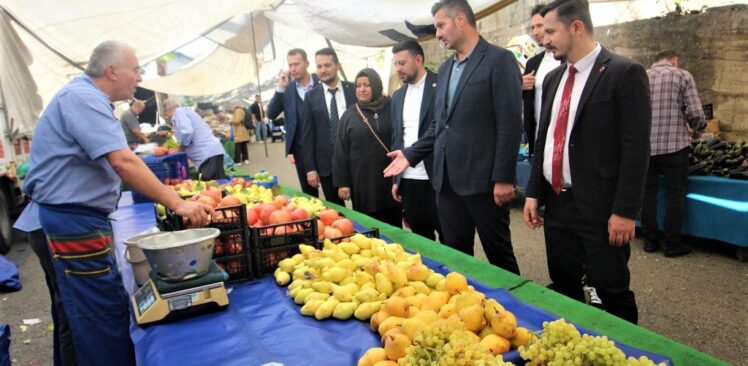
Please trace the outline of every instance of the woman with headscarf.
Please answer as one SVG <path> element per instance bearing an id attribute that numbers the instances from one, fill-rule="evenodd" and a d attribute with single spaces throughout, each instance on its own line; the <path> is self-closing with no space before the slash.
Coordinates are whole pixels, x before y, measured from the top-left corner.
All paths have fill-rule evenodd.
<path id="1" fill-rule="evenodd" d="M 382 172 L 391 161 L 386 155 L 390 148 L 392 128 L 390 116 L 390 100 L 382 94 L 383 90 L 382 81 L 375 70 L 367 68 L 357 74 L 355 81 L 357 103 L 347 109 L 340 119 L 333 157 L 333 182 L 336 187 L 340 187 L 338 191 L 340 198 L 344 200 L 352 199 L 353 209 L 396 227 L 400 227 L 402 222 L 402 213 L 400 205 L 391 197 L 391 180 L 384 178 Z"/>

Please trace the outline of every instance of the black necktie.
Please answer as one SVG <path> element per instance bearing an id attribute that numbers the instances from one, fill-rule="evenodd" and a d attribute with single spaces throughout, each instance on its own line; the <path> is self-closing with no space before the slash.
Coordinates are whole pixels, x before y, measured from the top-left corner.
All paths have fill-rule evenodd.
<path id="1" fill-rule="evenodd" d="M 330 123 L 330 140 L 332 145 L 334 145 L 336 141 L 338 124 L 339 120 L 337 104 L 336 100 L 336 96 L 337 88 L 329 88 L 328 91 L 331 95 L 330 112 L 329 111 Z"/>

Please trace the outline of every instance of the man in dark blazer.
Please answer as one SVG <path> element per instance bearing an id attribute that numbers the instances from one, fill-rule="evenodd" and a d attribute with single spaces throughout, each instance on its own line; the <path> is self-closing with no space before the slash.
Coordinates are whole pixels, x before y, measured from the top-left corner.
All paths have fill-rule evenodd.
<path id="1" fill-rule="evenodd" d="M 487 257 L 491 263 L 514 273 L 520 273 L 513 251 L 509 226 L 509 203 L 513 197 L 518 150 L 522 131 L 521 75 L 511 52 L 490 44 L 478 34 L 473 11 L 465 0 L 442 0 L 432 7 L 437 38 L 445 47 L 456 50 L 456 55 L 443 63 L 439 70 L 435 100 L 435 121 L 423 137 L 409 148 L 392 152 L 388 155 L 396 159 L 385 170 L 385 176 L 393 176 L 416 164 L 433 152 L 434 160 L 433 186 L 436 192 L 441 227 L 445 244 L 472 255 L 476 228 Z"/>
<path id="2" fill-rule="evenodd" d="M 352 83 L 340 80 L 338 76 L 340 65 L 337 55 L 332 48 L 323 48 L 316 52 L 315 59 L 317 70 L 317 74 L 321 83 L 312 89 L 305 98 L 304 105 L 303 121 L 301 125 L 302 144 L 304 164 L 307 181 L 311 187 L 317 188 L 321 185 L 327 201 L 344 206 L 344 201 L 338 197 L 338 188 L 333 186 L 332 175 L 332 158 L 337 130 L 339 120 L 346 108 L 355 104 L 355 88 Z"/>
<path id="3" fill-rule="evenodd" d="M 524 127 L 525 135 L 528 143 L 529 155 L 533 154 L 535 142 L 537 138 L 537 129 L 542 93 L 542 84 L 545 77 L 552 70 L 560 65 L 560 61 L 556 60 L 550 51 L 541 48 L 540 52 L 528 60 L 525 66 L 525 70 L 522 77 L 523 84 L 522 88 L 524 121 Z M 531 30 L 532 36 L 538 45 L 542 47 L 544 38 L 543 21 L 543 16 L 539 14 L 545 5 L 539 4 L 531 9 Z"/>
<path id="4" fill-rule="evenodd" d="M 268 117 L 274 121 L 282 111 L 284 115 L 285 123 L 285 152 L 291 164 L 295 164 L 300 186 L 304 193 L 317 197 L 318 189 L 308 184 L 306 177 L 306 171 L 303 165 L 302 139 L 300 135 L 300 127 L 303 117 L 303 103 L 308 92 L 319 83 L 317 75 L 310 75 L 308 71 L 309 63 L 306 52 L 302 49 L 297 48 L 289 51 L 287 55 L 288 69 L 280 74 L 276 92 L 268 105 Z"/>
<path id="5" fill-rule="evenodd" d="M 403 85 L 393 95 L 391 104 L 392 124 L 392 150 L 398 150 L 411 145 L 425 134 L 434 118 L 434 99 L 437 75 L 424 67 L 424 55 L 422 47 L 414 40 L 407 40 L 393 46 L 394 64 Z M 433 154 L 429 154 L 424 160 L 413 168 L 409 168 L 400 175 L 393 177 L 392 197 L 403 204 L 404 215 L 412 231 L 417 234 L 432 240 L 436 239 L 435 232 L 440 232 L 435 193 L 429 179 L 433 171 Z"/>
<path id="6" fill-rule="evenodd" d="M 640 64 L 602 48 L 595 40 L 587 2 L 583 0 L 557 0 L 544 8 L 545 46 L 558 57 L 565 57 L 567 63 L 548 74 L 543 86 L 543 101 L 539 132 L 524 212 L 524 219 L 531 228 L 544 227 L 549 272 L 553 289 L 572 298 L 592 304 L 633 323 L 639 321 L 634 293 L 629 289 L 630 275 L 627 264 L 630 254 L 629 241 L 634 238 L 635 222 L 641 201 L 649 157 L 651 112 L 647 74 Z M 539 205 L 545 205 L 544 223 L 538 216 Z"/>

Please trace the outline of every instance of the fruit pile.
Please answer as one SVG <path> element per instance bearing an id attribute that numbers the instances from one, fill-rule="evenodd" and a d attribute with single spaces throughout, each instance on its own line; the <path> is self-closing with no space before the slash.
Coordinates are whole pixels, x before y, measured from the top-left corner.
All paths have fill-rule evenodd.
<path id="1" fill-rule="evenodd" d="M 271 174 L 264 170 L 260 170 L 259 172 L 254 174 L 253 177 L 253 181 L 259 183 L 269 183 L 273 182 L 274 178 Z"/>
<path id="2" fill-rule="evenodd" d="M 736 142 L 732 143 L 721 140 L 717 137 L 704 141 L 700 141 L 696 140 L 691 142 L 689 154 L 689 175 L 705 175 L 709 174 L 736 179 L 748 179 L 748 145 L 744 142 Z"/>
<path id="3" fill-rule="evenodd" d="M 154 151 L 153 155 L 157 157 L 165 156 L 166 155 L 179 153 L 179 149 L 173 148 L 169 149 L 169 148 L 159 146 L 154 149 Z"/>
<path id="4" fill-rule="evenodd" d="M 543 322 L 542 337 L 531 339 L 528 345 L 519 348 L 519 352 L 522 359 L 527 360 L 526 366 L 557 365 L 578 365 L 601 366 L 605 365 L 620 366 L 655 366 L 654 362 L 643 355 L 638 359 L 631 357 L 627 359 L 622 351 L 613 342 L 604 336 L 593 336 L 580 333 L 573 324 L 569 324 L 563 318 L 552 322 Z M 661 362 L 658 366 L 665 366 Z"/>
<path id="5" fill-rule="evenodd" d="M 446 277 L 430 269 L 422 263 L 420 255 L 406 253 L 401 245 L 393 244 L 356 234 L 349 241 L 337 244 L 325 239 L 322 251 L 307 245 L 299 245 L 301 253 L 281 261 L 274 274 L 276 282 L 280 285 L 289 284 L 289 294 L 301 308 L 302 315 L 313 316 L 319 320 L 331 317 L 343 320 L 352 316 L 360 320 L 370 319 L 371 328 L 380 334 L 384 347 L 371 349 L 359 360 L 359 365 L 394 365 L 398 359 L 401 365 L 419 365 L 429 359 L 428 365 L 455 364 L 450 360 L 486 360 L 485 365 L 503 365 L 499 354 L 529 342 L 532 335 L 528 330 L 517 326 L 515 316 L 506 310 L 495 300 L 469 286 L 465 277 L 457 272 L 449 273 Z M 438 347 L 431 346 L 434 332 L 448 333 Z"/>

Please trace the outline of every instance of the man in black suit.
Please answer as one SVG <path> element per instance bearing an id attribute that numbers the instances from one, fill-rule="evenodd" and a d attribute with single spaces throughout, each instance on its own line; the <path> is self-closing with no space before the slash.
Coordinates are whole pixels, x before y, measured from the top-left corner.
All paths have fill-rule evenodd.
<path id="1" fill-rule="evenodd" d="M 395 159 L 384 172 L 386 177 L 399 174 L 409 166 L 414 166 L 433 152 L 434 160 L 433 186 L 436 192 L 441 227 L 445 244 L 472 255 L 476 227 L 487 257 L 491 263 L 514 273 L 520 273 L 513 251 L 509 226 L 509 203 L 514 195 L 518 149 L 522 131 L 521 98 L 521 76 L 512 53 L 489 43 L 478 34 L 474 12 L 465 0 L 442 0 L 432 7 L 437 37 L 442 45 L 456 51 L 456 55 L 443 63 L 439 70 L 435 100 L 435 121 L 423 137 L 409 148 L 392 152 L 388 155 Z"/>
<path id="2" fill-rule="evenodd" d="M 303 163 L 302 140 L 300 131 L 303 115 L 303 103 L 308 92 L 319 83 L 316 75 L 310 75 L 308 71 L 309 63 L 306 52 L 302 49 L 297 48 L 289 51 L 287 55 L 288 70 L 282 72 L 278 78 L 278 85 L 275 93 L 268 106 L 268 117 L 274 121 L 282 111 L 284 115 L 285 123 L 285 152 L 291 164 L 295 165 L 301 189 L 304 193 L 318 197 L 318 188 L 310 186 L 307 181 Z"/>
<path id="3" fill-rule="evenodd" d="M 546 75 L 555 68 L 559 66 L 561 62 L 555 59 L 552 52 L 542 48 L 544 35 L 543 24 L 543 16 L 539 14 L 545 5 L 539 4 L 531 9 L 531 24 L 530 29 L 533 37 L 540 47 L 539 53 L 527 61 L 523 75 L 523 97 L 524 129 L 529 149 L 529 155 L 533 154 L 535 142 L 537 138 L 537 129 L 541 103 L 542 99 L 542 87 L 543 81 Z"/>
<path id="4" fill-rule="evenodd" d="M 556 0 L 544 9 L 545 46 L 558 57 L 564 57 L 567 63 L 548 74 L 543 86 L 543 101 L 539 132 L 524 211 L 524 220 L 532 229 L 544 226 L 549 273 L 553 289 L 572 298 L 592 304 L 633 323 L 639 321 L 634 293 L 630 289 L 630 274 L 627 264 L 630 254 L 629 241 L 634 238 L 635 221 L 641 202 L 649 157 L 651 112 L 647 74 L 640 64 L 602 48 L 594 39 L 588 4 L 585 0 Z M 538 206 L 545 204 L 545 224 L 538 216 Z"/>
<path id="5" fill-rule="evenodd" d="M 314 87 L 308 94 L 304 102 L 303 122 L 301 126 L 301 130 L 304 167 L 308 184 L 316 189 L 321 185 L 327 201 L 344 206 L 344 201 L 339 198 L 337 187 L 333 187 L 332 174 L 332 158 L 339 120 L 346 108 L 355 103 L 355 88 L 352 83 L 339 80 L 338 75 L 340 65 L 336 52 L 331 48 L 323 48 L 316 52 L 315 57 L 317 72 L 321 84 Z"/>
<path id="6" fill-rule="evenodd" d="M 434 118 L 434 99 L 437 75 L 424 67 L 424 55 L 422 47 L 414 40 L 407 40 L 393 46 L 394 64 L 401 81 L 404 85 L 393 94 L 391 105 L 392 123 L 392 150 L 398 150 L 411 145 L 425 134 Z M 402 174 L 393 178 L 392 194 L 394 199 L 403 204 L 404 214 L 412 231 L 417 234 L 432 240 L 436 239 L 435 232 L 440 232 L 435 193 L 428 178 L 433 174 L 433 154 L 429 154 L 415 167 L 406 169 Z"/>

